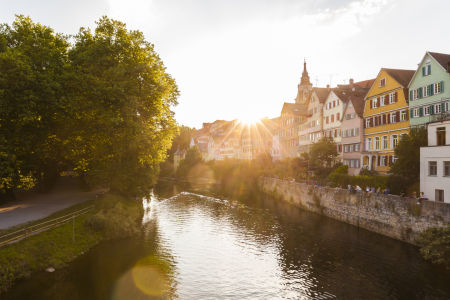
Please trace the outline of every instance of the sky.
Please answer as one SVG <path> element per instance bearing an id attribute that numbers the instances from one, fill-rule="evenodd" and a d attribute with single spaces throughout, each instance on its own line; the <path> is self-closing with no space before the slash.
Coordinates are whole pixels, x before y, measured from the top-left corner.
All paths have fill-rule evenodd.
<path id="1" fill-rule="evenodd" d="M 128 29 L 143 31 L 147 41 L 151 42 L 180 88 L 179 105 L 173 108 L 178 124 L 201 128 L 203 122 L 212 122 L 218 119 L 229 120 L 237 118 L 248 119 L 264 117 L 273 118 L 279 116 L 284 102 L 294 102 L 305 58 L 312 85 L 321 87 L 345 83 L 351 78 L 357 81 L 375 78 L 381 68 L 415 69 L 426 51 L 450 53 L 450 39 L 446 37 L 449 27 L 448 22 L 449 0 L 309 0 L 305 1 L 283 0 L 228 0 L 224 1 L 200 0 L 82 0 L 75 1 L 52 0 L 17 0 L 4 2 L 0 11 L 0 23 L 12 23 L 16 14 L 28 15 L 36 22 L 43 24 L 65 34 L 76 34 L 81 26 L 95 29 L 95 21 L 104 15 L 126 23 Z"/>

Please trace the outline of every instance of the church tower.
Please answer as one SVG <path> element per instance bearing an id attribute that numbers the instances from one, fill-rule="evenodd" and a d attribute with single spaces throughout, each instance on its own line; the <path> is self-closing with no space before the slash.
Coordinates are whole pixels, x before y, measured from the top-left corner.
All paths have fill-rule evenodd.
<path id="1" fill-rule="evenodd" d="M 308 99 L 312 92 L 312 83 L 310 83 L 310 79 L 307 71 L 306 64 L 306 60 L 304 60 L 304 67 L 301 78 L 300 83 L 298 86 L 298 92 L 296 100 L 296 103 L 306 103 Z"/>

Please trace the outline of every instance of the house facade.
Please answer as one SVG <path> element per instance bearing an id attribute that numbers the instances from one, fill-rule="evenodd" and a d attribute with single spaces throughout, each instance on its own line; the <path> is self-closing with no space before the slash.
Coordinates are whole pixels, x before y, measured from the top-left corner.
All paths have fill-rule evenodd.
<path id="1" fill-rule="evenodd" d="M 174 156 L 174 171 L 176 171 L 180 164 L 180 161 L 185 158 L 187 151 L 188 150 L 184 149 L 180 150 L 178 146 L 176 153 L 175 151 Z"/>
<path id="2" fill-rule="evenodd" d="M 433 115 L 437 115 L 449 111 L 450 91 L 450 55 L 431 52 L 426 52 L 418 68 L 409 85 L 409 93 L 410 123 L 411 127 L 422 126 L 433 119 Z"/>
<path id="3" fill-rule="evenodd" d="M 440 121 L 429 123 L 427 127 L 428 139 L 428 147 L 420 147 L 420 186 L 421 192 L 424 192 L 426 198 L 430 200 L 446 202 L 450 202 L 450 115 L 446 115 Z"/>
<path id="4" fill-rule="evenodd" d="M 349 175 L 357 175 L 360 173 L 361 163 L 361 153 L 363 137 L 363 120 L 364 106 L 365 102 L 363 97 L 350 96 L 347 103 L 346 107 L 343 112 L 341 120 L 341 142 L 342 148 L 343 164 L 348 166 L 348 171 Z"/>
<path id="5" fill-rule="evenodd" d="M 407 87 L 415 72 L 414 70 L 406 70 L 390 69 L 382 68 L 365 98 L 364 119 L 364 148 L 361 154 L 361 166 L 369 169 L 378 171 L 381 174 L 387 174 L 389 170 L 389 163 L 397 161 L 394 155 L 394 149 L 400 139 L 400 135 L 408 133 L 409 129 L 408 92 Z"/>

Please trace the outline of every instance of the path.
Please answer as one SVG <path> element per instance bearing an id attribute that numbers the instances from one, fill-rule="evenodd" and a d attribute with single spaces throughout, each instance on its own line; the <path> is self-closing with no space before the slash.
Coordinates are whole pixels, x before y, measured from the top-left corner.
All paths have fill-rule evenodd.
<path id="1" fill-rule="evenodd" d="M 16 200 L 8 202 L 0 206 L 0 229 L 4 229 L 31 221 L 44 218 L 53 213 L 79 203 L 89 200 L 94 200 L 96 195 L 102 191 L 106 192 L 108 189 L 100 188 L 96 188 L 88 192 L 84 192 L 79 189 L 76 178 L 61 177 L 49 193 L 41 194 L 34 193 L 32 190 L 26 191 L 20 191 L 16 193 Z"/>

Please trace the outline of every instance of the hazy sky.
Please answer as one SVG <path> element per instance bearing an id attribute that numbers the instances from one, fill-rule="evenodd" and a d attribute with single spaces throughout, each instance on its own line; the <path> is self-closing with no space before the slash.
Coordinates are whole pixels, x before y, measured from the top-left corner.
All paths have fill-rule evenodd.
<path id="1" fill-rule="evenodd" d="M 84 0 L 74 1 L 40 0 L 16 0 L 3 2 L 0 11 L 0 23 L 12 23 L 15 14 L 29 15 L 32 19 L 67 34 L 75 34 L 80 27 L 95 28 L 95 21 L 103 15 L 125 22 L 129 29 L 138 29 L 144 32 L 146 39 L 152 43 L 179 86 L 181 93 L 178 106 L 174 108 L 179 123 L 200 128 L 203 122 L 240 117 L 279 117 L 283 102 L 293 102 L 301 75 L 304 56 L 307 61 L 309 74 L 314 85 L 316 76 L 320 87 L 330 83 L 330 74 L 339 74 L 332 77 L 332 87 L 353 77 L 357 81 L 374 78 L 382 67 L 414 70 L 426 51 L 450 53 L 449 22 L 450 0 L 367 0 L 357 1 L 335 0 L 298 1 L 288 0 L 230 0 L 224 1 L 202 0 Z"/>

